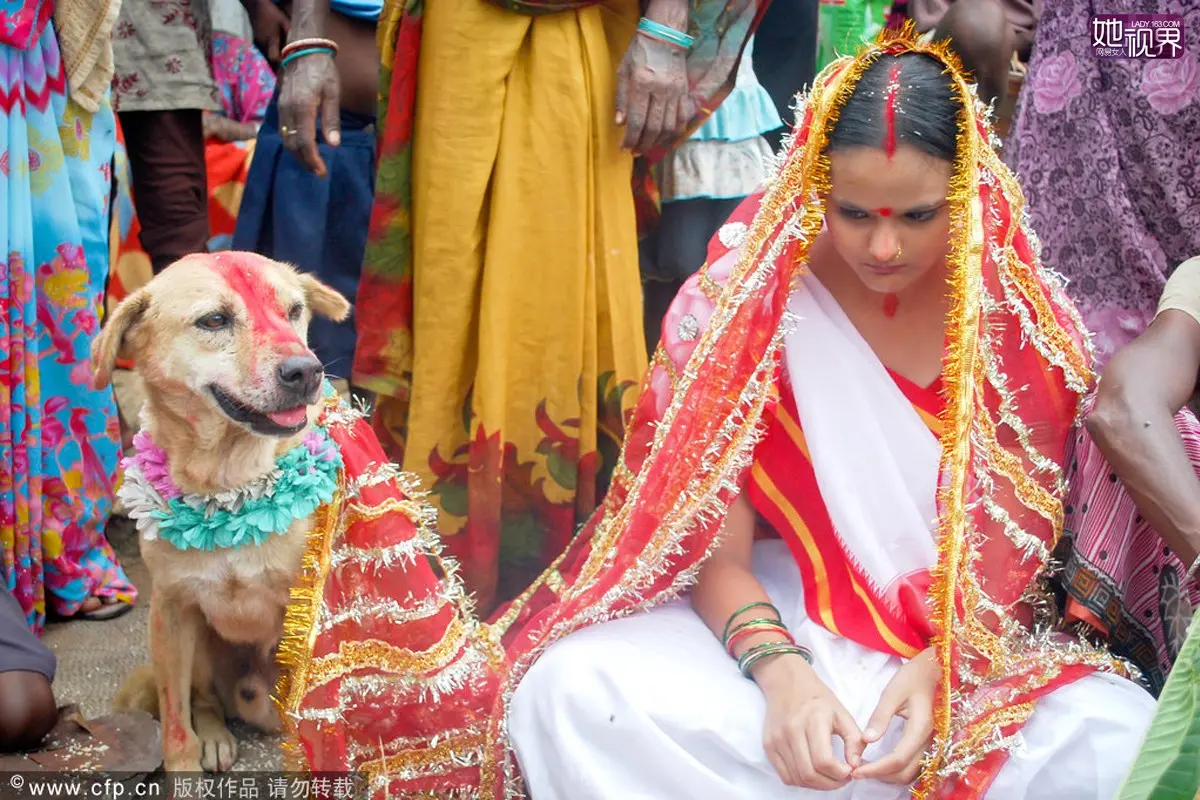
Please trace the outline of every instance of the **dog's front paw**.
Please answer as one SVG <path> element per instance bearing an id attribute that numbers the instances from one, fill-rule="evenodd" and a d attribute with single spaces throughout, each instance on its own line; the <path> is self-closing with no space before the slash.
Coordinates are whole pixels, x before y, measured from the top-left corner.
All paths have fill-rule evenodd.
<path id="1" fill-rule="evenodd" d="M 210 698 L 197 698 L 194 705 L 193 716 L 194 725 L 200 745 L 200 763 L 204 770 L 210 772 L 221 772 L 229 770 L 237 759 L 237 741 L 226 725 L 224 715 Z"/>
<path id="2" fill-rule="evenodd" d="M 222 723 L 218 730 L 216 726 L 200 734 L 201 742 L 201 766 L 205 772 L 223 772 L 229 770 L 237 759 L 238 746 L 236 738 Z"/>

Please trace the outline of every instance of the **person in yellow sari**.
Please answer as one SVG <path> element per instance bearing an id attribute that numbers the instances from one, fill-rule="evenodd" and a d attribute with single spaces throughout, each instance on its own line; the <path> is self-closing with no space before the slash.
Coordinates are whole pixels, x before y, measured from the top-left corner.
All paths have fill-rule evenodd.
<path id="1" fill-rule="evenodd" d="M 352 383 L 377 395 L 375 427 L 390 457 L 430 485 L 440 513 L 440 527 L 482 609 L 514 596 L 563 548 L 603 495 L 645 364 L 637 217 L 631 184 L 636 153 L 655 157 L 702 122 L 733 84 L 740 55 L 760 12 L 757 0 L 650 0 L 643 12 L 636 0 L 555 0 L 551 2 L 446 0 L 424 5 L 396 0 L 385 5 L 379 24 L 385 100 L 379 110 L 380 161 L 371 233 L 356 304 L 358 339 Z M 302 155 L 310 145 L 318 105 L 327 129 L 336 119 L 330 55 L 316 54 L 295 60 L 281 71 L 281 121 L 294 134 L 286 145 Z M 324 4 L 305 0 L 295 4 L 291 41 L 323 36 Z"/>

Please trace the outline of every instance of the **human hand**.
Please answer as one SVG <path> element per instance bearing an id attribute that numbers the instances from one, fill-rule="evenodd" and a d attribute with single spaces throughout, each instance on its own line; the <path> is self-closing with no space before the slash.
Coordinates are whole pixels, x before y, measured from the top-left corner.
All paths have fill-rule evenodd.
<path id="1" fill-rule="evenodd" d="M 271 0 L 243 0 L 248 11 L 252 27 L 254 42 L 264 54 L 273 68 L 278 66 L 281 51 L 290 29 L 290 21 L 281 9 Z"/>
<path id="2" fill-rule="evenodd" d="M 685 50 L 638 33 L 633 38 L 620 65 L 617 77 L 616 124 L 625 126 L 622 147 L 639 155 L 655 148 L 669 146 L 694 115 L 694 105 L 689 95 Z"/>
<path id="3" fill-rule="evenodd" d="M 767 715 L 764 737 L 764 746 L 770 761 L 785 784 L 822 790 L 836 789 L 847 784 L 859 763 L 857 759 L 865 747 L 861 732 L 851 715 L 819 678 L 809 664 L 802 658 L 784 655 L 770 658 L 752 670 L 767 699 Z M 836 734 L 843 740 L 847 761 L 838 760 L 833 754 L 833 738 Z"/>
<path id="4" fill-rule="evenodd" d="M 220 138 L 221 130 L 221 121 L 224 117 L 205 110 L 202 114 L 202 127 L 203 135 L 206 140 L 210 138 Z"/>
<path id="5" fill-rule="evenodd" d="M 911 784 L 919 775 L 922 758 L 932 738 L 934 701 L 941 670 L 935 650 L 931 646 L 900 668 L 887 685 L 865 731 L 863 749 L 867 744 L 877 741 L 887 729 L 894 717 L 899 716 L 905 719 L 903 736 L 891 753 L 877 760 L 855 767 L 852 777 L 856 779 L 873 779 L 888 783 L 906 785 Z M 861 750 L 854 755 L 861 758 Z"/>
<path id="6" fill-rule="evenodd" d="M 229 143 L 252 140 L 257 137 L 257 127 L 250 123 L 240 123 L 218 114 L 205 111 L 202 118 L 204 135 L 206 140 L 210 138 L 223 142 Z"/>
<path id="7" fill-rule="evenodd" d="M 320 112 L 324 139 L 328 144 L 337 147 L 340 143 L 340 88 L 338 72 L 333 57 L 326 53 L 310 53 L 291 60 L 279 76 L 279 101 L 278 105 L 280 128 L 284 146 L 310 171 L 320 177 L 325 177 L 327 173 L 326 165 L 320 155 L 316 137 L 316 120 Z"/>

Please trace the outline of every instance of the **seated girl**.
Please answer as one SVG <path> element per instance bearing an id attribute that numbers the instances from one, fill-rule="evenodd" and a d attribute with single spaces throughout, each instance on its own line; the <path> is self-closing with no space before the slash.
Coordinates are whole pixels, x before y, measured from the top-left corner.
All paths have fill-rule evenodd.
<path id="1" fill-rule="evenodd" d="M 919 42 L 910 27 L 826 68 L 799 113 L 796 137 L 778 173 L 717 233 L 706 268 L 687 283 L 671 309 L 604 507 L 535 585 L 485 625 L 469 616 L 451 565 L 386 554 L 439 552 L 427 528 L 369 527 L 392 505 L 351 495 L 347 525 L 319 529 L 304 580 L 316 589 L 297 594 L 283 651 L 295 666 L 283 688 L 294 736 L 313 770 L 356 769 L 394 796 L 529 793 L 536 800 L 603 798 L 901 798 L 910 793 L 941 798 L 1112 798 L 1155 709 L 1131 669 L 1102 648 L 1063 633 L 1047 582 L 1052 551 L 1063 531 L 1066 449 L 1093 381 L 1087 336 L 1057 277 L 1041 266 L 1017 182 L 993 150 L 982 107 L 947 46 Z"/>
<path id="2" fill-rule="evenodd" d="M 1004 288 L 1004 241 L 988 240 L 982 287 L 962 286 L 976 297 L 955 298 L 948 288 L 975 253 L 954 242 L 955 164 L 974 143 L 957 135 L 963 100 L 941 63 L 924 54 L 883 55 L 870 63 L 826 135 L 830 183 L 824 218 L 790 298 L 776 406 L 714 553 L 702 566 L 688 602 L 579 631 L 552 647 L 531 669 L 514 696 L 507 726 L 532 795 L 537 800 L 631 797 L 763 798 L 804 796 L 789 787 L 805 787 L 843 797 L 906 797 L 935 728 L 935 700 L 945 678 L 935 645 L 938 609 L 927 602 L 934 568 L 979 570 L 979 589 L 1005 594 L 996 628 L 1020 621 L 1015 601 L 1029 585 L 1042 537 L 1018 529 L 1023 523 L 1046 529 L 1061 509 L 1039 519 L 1037 500 L 1051 507 L 1068 426 L 1076 413 L 1060 369 L 1043 374 L 1042 355 L 1021 347 L 1022 323 Z M 1028 717 L 1016 747 L 990 785 L 995 798 L 1111 798 L 1117 791 L 1154 709 L 1152 696 L 1129 680 L 1100 672 L 1069 681 L 1034 672 L 991 710 L 996 737 L 1004 721 Z M 985 319 L 969 323 L 981 349 L 954 382 L 967 401 L 1014 413 L 1009 431 L 978 429 L 984 451 L 972 454 L 972 468 L 1005 470 L 965 498 L 983 512 L 973 521 L 993 551 L 972 565 L 970 528 L 947 528 L 949 503 L 937 508 L 939 465 L 956 456 L 938 445 L 959 409 L 946 407 L 943 366 L 956 367 L 946 352 L 947 324 L 976 302 Z M 684 291 L 663 335 L 669 354 L 686 340 L 705 296 L 699 282 Z M 1065 308 L 1040 319 L 1034 305 L 1029 323 L 1051 325 L 1070 338 L 1067 353 L 1082 356 L 1082 341 Z M 979 180 L 989 216 L 1006 177 L 994 172 Z M 710 281 L 739 259 L 735 250 L 709 266 Z M 1045 476 L 1022 472 L 1021 460 L 1048 462 Z M 755 542 L 760 517 L 779 537 Z M 1049 313 L 1056 301 L 1047 281 L 1040 298 Z M 939 545 L 938 526 L 960 540 Z M 985 237 L 998 220 L 983 219 Z M 1032 419 L 1015 406 L 1031 404 Z M 1047 280 L 1031 269 L 1025 279 Z"/>

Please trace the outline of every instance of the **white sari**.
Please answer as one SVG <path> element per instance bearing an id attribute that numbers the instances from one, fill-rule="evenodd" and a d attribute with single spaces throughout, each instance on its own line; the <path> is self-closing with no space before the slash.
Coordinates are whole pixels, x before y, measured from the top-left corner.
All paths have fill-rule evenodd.
<path id="1" fill-rule="evenodd" d="M 627 800 L 649 798 L 770 800 L 774 798 L 903 798 L 908 788 L 859 780 L 831 793 L 785 786 L 769 762 L 762 745 L 766 704 L 756 684 L 742 677 L 720 642 L 684 600 L 639 615 L 583 629 L 552 646 L 523 679 L 513 699 L 507 725 L 533 800 Z M 934 565 L 939 443 L 827 290 L 807 274 L 788 303 L 797 324 L 786 340 L 786 369 L 822 496 L 841 542 L 880 596 L 894 603 L 898 585 Z M 1151 696 L 1134 683 L 1106 674 L 1093 674 L 1045 696 L 1020 736 L 1022 740 L 991 787 L 988 798 L 1113 798 L 1155 709 Z M 782 540 L 756 543 L 752 569 L 798 642 L 811 650 L 816 672 L 862 727 L 903 660 L 833 634 L 807 616 L 799 568 Z M 903 732 L 900 718 L 864 756 L 869 761 L 891 751 Z"/>

